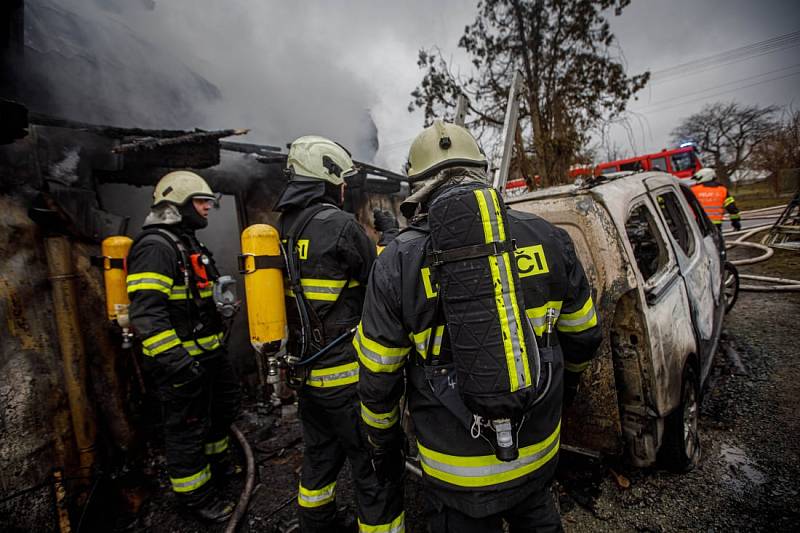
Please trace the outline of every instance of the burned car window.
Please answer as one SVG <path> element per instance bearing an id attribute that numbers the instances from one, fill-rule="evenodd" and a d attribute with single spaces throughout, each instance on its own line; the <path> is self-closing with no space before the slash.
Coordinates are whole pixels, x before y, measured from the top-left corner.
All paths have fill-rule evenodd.
<path id="1" fill-rule="evenodd" d="M 693 192 L 689 189 L 685 187 L 681 187 L 681 192 L 683 193 L 684 197 L 692 210 L 694 216 L 702 235 L 705 237 L 712 233 L 712 231 L 716 231 L 710 221 L 705 214 L 703 209 Z"/>
<path id="2" fill-rule="evenodd" d="M 690 228 L 688 220 L 683 209 L 679 203 L 678 197 L 672 192 L 668 192 L 657 196 L 657 202 L 671 234 L 676 241 L 687 256 L 692 256 L 694 252 L 695 246 L 693 235 Z"/>
<path id="3" fill-rule="evenodd" d="M 663 244 L 659 238 L 655 223 L 650 212 L 645 205 L 641 204 L 633 209 L 626 223 L 626 233 L 632 248 L 637 265 L 645 281 L 649 279 L 668 261 Z"/>

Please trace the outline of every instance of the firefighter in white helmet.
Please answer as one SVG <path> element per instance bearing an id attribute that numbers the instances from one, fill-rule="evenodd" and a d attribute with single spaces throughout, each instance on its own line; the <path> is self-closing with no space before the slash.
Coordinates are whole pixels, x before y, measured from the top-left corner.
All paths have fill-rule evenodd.
<path id="1" fill-rule="evenodd" d="M 727 212 L 734 230 L 739 231 L 741 227 L 741 218 L 733 197 L 725 186 L 716 180 L 716 171 L 712 168 L 702 168 L 691 178 L 695 183 L 692 187 L 693 192 L 699 201 L 710 220 L 721 233 L 722 225 L 725 212 Z"/>
<path id="2" fill-rule="evenodd" d="M 287 299 L 287 317 L 289 324 L 289 353 L 300 361 L 293 371 L 292 381 L 299 390 L 299 409 L 305 447 L 298 494 L 300 527 L 303 532 L 334 531 L 347 519 L 336 516 L 336 479 L 346 459 L 350 461 L 355 492 L 359 527 L 365 531 L 391 531 L 386 526 L 402 519 L 402 498 L 395 495 L 396 484 L 376 476 L 360 432 L 357 391 L 358 365 L 348 332 L 357 325 L 362 309 L 365 288 L 377 249 L 354 216 L 343 211 L 345 178 L 357 173 L 349 153 L 340 145 L 324 137 L 304 135 L 291 144 L 287 161 L 288 184 L 275 206 L 280 212 L 279 233 L 292 250 L 287 250 L 289 267 L 289 295 Z M 314 358 L 324 348 L 324 355 Z"/>
<path id="3" fill-rule="evenodd" d="M 207 227 L 209 211 L 218 199 L 202 177 L 190 171 L 175 171 L 164 176 L 155 187 L 151 211 L 145 221 L 143 230 L 135 239 L 128 258 L 127 290 L 130 300 L 131 323 L 140 342 L 144 369 L 153 384 L 163 411 L 167 468 L 172 487 L 181 502 L 200 518 L 215 522 L 225 521 L 233 511 L 233 503 L 220 498 L 211 480 L 218 481 L 241 470 L 230 460 L 228 429 L 238 412 L 240 387 L 223 344 L 224 322 L 212 297 L 215 283 L 219 277 L 211 252 L 196 238 L 195 231 Z"/>
<path id="4" fill-rule="evenodd" d="M 412 418 L 427 492 L 429 530 L 439 532 L 502 532 L 504 520 L 513 531 L 558 531 L 562 528 L 549 487 L 557 462 L 560 438 L 562 400 L 567 382 L 572 397 L 579 377 L 588 366 L 601 340 L 591 289 L 568 234 L 535 215 L 506 209 L 502 226 L 497 219 L 501 200 L 490 186 L 486 158 L 471 134 L 461 126 L 437 121 L 419 134 L 410 147 L 407 174 L 414 192 L 400 208 L 410 223 L 377 258 L 369 279 L 362 317 L 354 341 L 360 361 L 359 392 L 362 418 L 377 470 L 392 478 L 403 471 L 403 434 L 399 401 L 404 395 Z M 486 254 L 490 258 L 514 256 L 520 284 L 525 306 L 513 319 L 528 317 L 538 348 L 527 353 L 549 349 L 552 381 L 540 401 L 515 422 L 518 457 L 500 457 L 494 431 L 476 420 L 460 392 L 494 372 L 495 366 L 482 367 L 463 384 L 456 370 L 459 356 L 453 336 L 480 344 L 485 338 L 477 331 L 452 330 L 439 301 L 444 287 L 435 276 L 444 252 L 433 249 L 434 220 L 430 215 L 443 198 L 480 198 L 481 217 L 494 220 L 463 228 L 451 223 L 446 230 L 457 237 L 462 229 L 471 234 L 492 235 L 508 231 L 516 241 L 516 250 Z M 509 305 L 498 306 L 493 298 L 479 311 L 489 316 L 511 313 Z M 528 379 L 527 387 L 540 387 L 524 370 L 513 379 Z M 478 255 L 491 264 L 484 256 L 473 251 L 461 257 L 465 261 Z M 467 292 L 476 282 L 465 280 L 461 287 Z"/>

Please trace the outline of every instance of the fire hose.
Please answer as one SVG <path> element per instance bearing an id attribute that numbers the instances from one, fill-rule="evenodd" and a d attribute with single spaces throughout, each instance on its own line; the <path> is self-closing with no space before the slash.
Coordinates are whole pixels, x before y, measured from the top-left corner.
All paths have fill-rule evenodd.
<path id="1" fill-rule="evenodd" d="M 726 241 L 726 250 L 739 246 L 754 248 L 763 252 L 761 256 L 729 261 L 736 266 L 747 265 L 762 262 L 773 256 L 774 250 L 768 246 L 758 243 L 747 241 L 753 236 L 773 226 L 773 224 L 764 224 L 742 230 L 724 232 L 725 238 L 736 237 L 733 241 Z M 738 278 L 772 284 L 774 285 L 740 285 L 739 289 L 744 291 L 759 292 L 781 292 L 800 291 L 800 280 L 745 274 L 740 273 Z M 767 208 L 745 212 L 748 214 L 759 213 L 770 210 L 783 209 L 783 205 L 775 207 Z M 765 217 L 747 217 L 743 220 L 757 220 Z"/>
<path id="2" fill-rule="evenodd" d="M 245 456 L 246 462 L 246 474 L 245 483 L 238 502 L 234 511 L 226 526 L 225 533 L 234 533 L 236 530 L 247 509 L 255 484 L 255 466 L 254 457 L 250 446 L 244 435 L 234 423 L 229 428 L 239 443 Z"/>

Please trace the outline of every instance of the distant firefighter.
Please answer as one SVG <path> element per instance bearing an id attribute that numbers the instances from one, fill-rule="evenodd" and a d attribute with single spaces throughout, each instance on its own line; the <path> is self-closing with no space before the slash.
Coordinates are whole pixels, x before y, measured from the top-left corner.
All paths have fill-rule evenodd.
<path id="1" fill-rule="evenodd" d="M 238 472 L 230 458 L 228 428 L 239 410 L 240 386 L 229 361 L 223 342 L 225 325 L 224 318 L 234 311 L 217 302 L 228 278 L 220 276 L 210 252 L 195 236 L 195 231 L 207 227 L 209 211 L 218 199 L 207 184 L 199 175 L 186 171 L 176 171 L 165 175 L 155 187 L 153 204 L 142 231 L 134 241 L 128 261 L 127 289 L 130 300 L 131 323 L 141 344 L 145 372 L 155 386 L 163 411 L 167 467 L 172 487 L 181 502 L 200 518 L 215 522 L 225 521 L 233 512 L 234 504 L 220 498 L 211 481 Z"/>
<path id="2" fill-rule="evenodd" d="M 692 189 L 712 223 L 721 230 L 725 210 L 729 213 L 731 222 L 734 230 L 739 231 L 741 228 L 739 209 L 736 207 L 734 198 L 729 193 L 727 188 L 716 180 L 716 171 L 712 168 L 701 168 L 692 178 L 695 182 Z"/>

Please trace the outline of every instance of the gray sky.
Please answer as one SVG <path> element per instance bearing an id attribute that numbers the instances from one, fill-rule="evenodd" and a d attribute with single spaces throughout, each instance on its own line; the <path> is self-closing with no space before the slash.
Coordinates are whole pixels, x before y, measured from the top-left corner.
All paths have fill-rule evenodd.
<path id="1" fill-rule="evenodd" d="M 380 147 L 374 162 L 399 171 L 411 140 L 423 124 L 421 113 L 408 114 L 409 95 L 422 77 L 415 60 L 420 47 L 438 46 L 466 70 L 468 63 L 456 46 L 464 28 L 475 16 L 475 0 L 406 1 L 364 0 L 267 2 L 262 0 L 154 0 L 155 9 L 143 8 L 150 0 L 59 0 L 58 4 L 70 6 L 88 26 L 105 26 L 103 48 L 109 50 L 108 37 L 128 33 L 150 45 L 150 53 L 144 44 L 134 56 L 118 45 L 107 61 L 143 73 L 139 81 L 128 82 L 128 98 L 147 97 L 145 109 L 153 98 L 136 89 L 136 83 L 148 86 L 148 79 L 169 80 L 175 70 L 163 65 L 182 65 L 214 84 L 221 98 L 196 102 L 204 118 L 183 125 L 179 117 L 163 127 L 252 128 L 248 141 L 281 145 L 300 135 L 314 133 L 331 136 L 349 145 L 358 154 L 367 152 L 369 115 L 377 126 Z M 704 0 L 635 0 L 621 16 L 610 19 L 632 75 L 647 69 L 655 71 L 800 30 L 800 0 Z M 611 127 L 609 140 L 621 152 L 629 153 L 658 150 L 669 145 L 669 133 L 683 117 L 699 110 L 704 103 L 733 99 L 750 104 L 800 105 L 800 45 L 784 50 L 654 83 L 640 93 L 639 101 L 631 103 L 630 129 Z M 32 3 L 46 4 L 54 0 L 28 0 Z"/>

